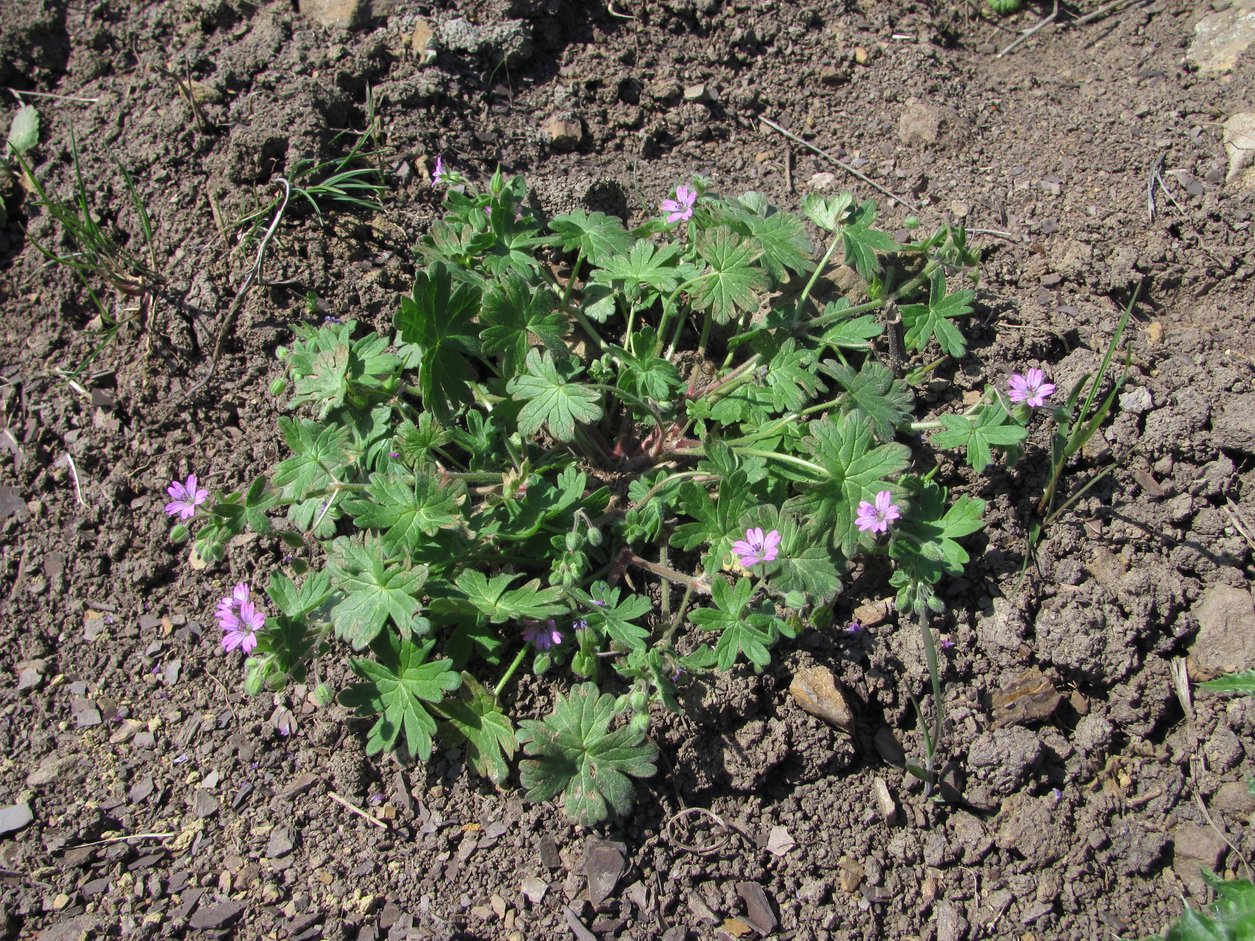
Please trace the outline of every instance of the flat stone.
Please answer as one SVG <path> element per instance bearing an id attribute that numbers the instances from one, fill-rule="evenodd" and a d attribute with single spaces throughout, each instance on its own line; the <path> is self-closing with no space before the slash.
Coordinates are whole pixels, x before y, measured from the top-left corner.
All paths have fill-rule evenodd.
<path id="1" fill-rule="evenodd" d="M 1227 9 L 1208 14 L 1196 23 L 1193 38 L 1186 52 L 1187 61 L 1205 75 L 1216 75 L 1231 71 L 1244 51 L 1255 41 L 1255 0 L 1234 0 Z"/>
<path id="2" fill-rule="evenodd" d="M 287 828 L 279 827 L 271 832 L 266 849 L 266 856 L 272 859 L 284 856 L 291 852 L 294 846 L 291 833 Z"/>
<path id="3" fill-rule="evenodd" d="M 419 18 L 415 23 L 410 40 L 410 49 L 426 60 L 435 54 L 433 43 L 435 32 L 431 23 L 427 19 Z"/>
<path id="4" fill-rule="evenodd" d="M 219 803 L 212 795 L 205 791 L 198 789 L 195 793 L 192 800 L 192 810 L 196 817 L 201 818 L 207 818 L 217 813 L 219 809 Z"/>
<path id="5" fill-rule="evenodd" d="M 1227 397 L 1222 405 L 1212 417 L 1212 432 L 1213 442 L 1216 447 L 1245 454 L 1255 454 L 1255 394 L 1246 393 Z"/>
<path id="6" fill-rule="evenodd" d="M 626 867 L 626 847 L 621 843 L 590 837 L 585 841 L 585 874 L 587 878 L 589 901 L 596 908 L 608 898 L 615 888 Z"/>
<path id="7" fill-rule="evenodd" d="M 534 876 L 525 876 L 522 880 L 520 890 L 532 905 L 539 905 L 543 900 L 549 889 L 549 885 L 542 880 Z"/>
<path id="8" fill-rule="evenodd" d="M 283 799 L 290 799 L 307 791 L 313 787 L 319 779 L 317 774 L 306 772 L 294 778 L 278 792 L 277 796 Z"/>
<path id="9" fill-rule="evenodd" d="M 229 899 L 207 906 L 203 906 L 194 913 L 189 921 L 189 926 L 195 930 L 208 930 L 217 929 L 228 926 L 238 920 L 245 910 L 246 906 L 241 902 Z"/>
<path id="10" fill-rule="evenodd" d="M 779 924 L 768 896 L 758 883 L 742 881 L 737 883 L 736 890 L 746 906 L 746 919 L 759 933 L 765 936 L 773 933 Z"/>
<path id="11" fill-rule="evenodd" d="M 854 728 L 854 716 L 831 671 L 824 666 L 813 666 L 797 671 L 788 689 L 797 704 L 805 711 L 822 719 L 838 729 L 852 735 Z"/>
<path id="12" fill-rule="evenodd" d="M 0 809 L 0 835 L 18 831 L 31 823 L 34 818 L 28 803 L 23 802 L 16 804 L 9 805 Z"/>
<path id="13" fill-rule="evenodd" d="M 1224 584 L 1218 584 L 1206 589 L 1192 610 L 1200 628 L 1190 648 L 1188 661 L 1191 678 L 1196 681 L 1204 681 L 1223 674 L 1233 673 L 1255 668 L 1255 602 L 1248 591 Z"/>

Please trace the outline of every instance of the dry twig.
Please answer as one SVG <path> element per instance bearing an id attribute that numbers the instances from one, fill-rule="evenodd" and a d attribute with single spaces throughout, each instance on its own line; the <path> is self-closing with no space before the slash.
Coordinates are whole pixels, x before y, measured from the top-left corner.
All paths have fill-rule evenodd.
<path id="1" fill-rule="evenodd" d="M 381 820 L 368 814 L 350 802 L 334 791 L 329 791 L 328 795 L 331 799 L 350 811 L 366 820 L 375 826 L 385 830 L 389 829 L 388 824 Z"/>

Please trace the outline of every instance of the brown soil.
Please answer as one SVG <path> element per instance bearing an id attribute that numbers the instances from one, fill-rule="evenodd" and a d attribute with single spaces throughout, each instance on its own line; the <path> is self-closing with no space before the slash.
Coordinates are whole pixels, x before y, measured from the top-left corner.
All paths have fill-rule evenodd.
<path id="1" fill-rule="evenodd" d="M 1154 0 L 1078 27 L 1047 27 L 1005 58 L 994 54 L 1041 11 L 994 26 L 961 2 L 656 0 L 605 6 L 562 0 L 374 4 L 374 16 L 351 31 L 324 27 L 289 2 L 16 0 L 0 9 L 0 84 L 66 97 L 32 99 L 44 118 L 35 172 L 61 199 L 72 196 L 71 127 L 95 210 L 139 247 L 118 164 L 130 169 L 157 228 L 158 301 L 145 326 L 128 328 L 73 381 L 66 377 L 93 350 L 92 310 L 72 274 L 47 264 L 34 243 L 63 247 L 48 218 L 10 189 L 10 220 L 0 237 L 0 629 L 9 669 L 0 698 L 8 738 L 0 771 L 0 806 L 28 803 L 34 822 L 0 837 L 0 931 L 13 938 L 220 936 L 294 938 L 705 938 L 767 929 L 778 938 L 1089 938 L 1148 935 L 1206 896 L 1198 865 L 1241 875 L 1252 837 L 1255 702 L 1197 693 L 1188 717 L 1174 691 L 1172 664 L 1202 644 L 1254 645 L 1249 594 L 1255 465 L 1250 219 L 1255 195 L 1226 185 L 1220 123 L 1253 101 L 1251 55 L 1221 78 L 1191 72 L 1183 54 L 1203 7 Z M 986 233 L 982 307 L 970 354 L 945 381 L 966 390 L 1039 364 L 1065 389 L 1094 367 L 1134 286 L 1144 285 L 1129 343 L 1132 377 L 1114 419 L 1067 485 L 1114 461 L 1118 469 L 1051 527 L 1023 580 L 1024 531 L 1047 461 L 1041 432 L 1016 470 L 967 482 L 991 507 L 970 578 L 947 588 L 947 800 L 927 799 L 900 764 L 920 751 L 909 696 L 928 685 L 916 636 L 906 625 L 807 632 L 764 677 L 741 673 L 691 689 L 692 712 L 659 728 L 663 767 L 626 825 L 587 832 L 513 792 L 497 793 L 448 756 L 410 768 L 364 757 L 361 728 L 297 690 L 245 698 L 239 659 L 219 650 L 210 610 L 226 585 L 271 569 L 279 551 L 266 543 L 234 550 L 227 565 L 198 571 L 167 537 L 164 484 L 191 471 L 224 491 L 269 469 L 279 452 L 268 382 L 282 371 L 273 355 L 316 294 L 319 312 L 385 326 L 414 269 L 409 248 L 439 210 L 428 176 L 433 156 L 480 180 L 499 166 L 525 174 L 550 212 L 592 201 L 645 219 L 674 185 L 699 172 L 725 193 L 757 188 L 790 209 L 815 185 L 876 197 L 893 228 L 911 212 L 760 121 L 786 128 L 898 195 L 929 226 L 951 217 Z M 215 211 L 230 219 L 273 194 L 272 180 L 303 159 L 339 153 L 335 131 L 363 126 L 367 88 L 378 98 L 390 190 L 385 214 L 292 212 L 272 246 L 263 285 L 247 293 L 214 378 L 191 397 L 252 254 L 219 238 Z M 853 740 L 801 711 L 786 691 L 795 669 L 826 663 L 855 696 Z M 1040 678 L 990 698 L 1037 667 L 1063 700 L 1046 719 Z M 437 27 L 433 58 L 410 47 L 419 12 Z M 1207 633 L 1220 608 L 1241 636 Z M 887 820 L 874 796 L 884 786 L 896 810 Z M 1162 159 L 1152 215 L 1147 182 Z"/>

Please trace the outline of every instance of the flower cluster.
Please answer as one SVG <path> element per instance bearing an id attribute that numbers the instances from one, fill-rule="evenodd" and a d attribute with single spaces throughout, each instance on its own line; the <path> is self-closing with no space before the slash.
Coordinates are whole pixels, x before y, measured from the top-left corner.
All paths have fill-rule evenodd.
<path id="1" fill-rule="evenodd" d="M 245 583 L 237 583 L 230 594 L 219 601 L 215 614 L 218 625 L 225 632 L 221 642 L 225 651 L 232 651 L 238 648 L 247 654 L 257 646 L 258 640 L 256 634 L 265 624 L 265 616 L 251 599 L 249 586 Z"/>

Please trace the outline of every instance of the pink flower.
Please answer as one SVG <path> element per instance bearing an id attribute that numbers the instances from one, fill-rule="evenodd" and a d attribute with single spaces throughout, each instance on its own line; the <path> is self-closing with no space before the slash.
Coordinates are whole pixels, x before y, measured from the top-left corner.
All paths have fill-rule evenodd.
<path id="1" fill-rule="evenodd" d="M 856 525 L 859 530 L 877 533 L 883 533 L 887 531 L 890 523 L 900 518 L 901 512 L 898 506 L 892 502 L 892 493 L 888 491 L 879 491 L 876 496 L 874 505 L 867 501 L 862 501 L 858 506 L 856 518 Z"/>
<path id="2" fill-rule="evenodd" d="M 171 516 L 176 516 L 181 520 L 185 521 L 192 518 L 196 512 L 196 508 L 208 498 L 208 491 L 198 487 L 198 481 L 196 475 L 189 475 L 185 482 L 172 481 L 167 488 L 167 493 L 172 499 L 164 507 L 164 511 Z"/>
<path id="3" fill-rule="evenodd" d="M 443 167 L 442 156 L 438 155 L 436 161 L 435 168 L 432 175 L 432 186 L 439 186 L 444 180 L 445 172 Z"/>
<path id="4" fill-rule="evenodd" d="M 1045 399 L 1053 393 L 1057 387 L 1053 384 L 1045 381 L 1045 376 L 1042 370 L 1030 367 L 1023 376 L 1017 373 L 1012 375 L 1009 382 L 1009 397 L 1012 402 L 1017 403 L 1023 402 L 1033 409 L 1045 405 Z"/>
<path id="5" fill-rule="evenodd" d="M 668 214 L 666 222 L 673 223 L 691 218 L 697 195 L 696 191 L 689 187 L 682 185 L 676 188 L 675 199 L 665 199 L 661 204 L 661 210 Z"/>
<path id="6" fill-rule="evenodd" d="M 544 651 L 563 642 L 563 634 L 557 628 L 554 619 L 548 619 L 544 622 L 532 621 L 526 622 L 523 629 L 523 637 L 525 641 L 531 643 L 539 651 Z"/>
<path id="7" fill-rule="evenodd" d="M 225 651 L 232 651 L 238 648 L 247 654 L 257 646 L 258 640 L 256 634 L 265 624 L 265 616 L 251 599 L 249 586 L 244 583 L 237 583 L 230 594 L 219 601 L 215 613 L 216 620 L 224 633 L 221 643 Z"/>
<path id="8" fill-rule="evenodd" d="M 781 536 L 777 529 L 764 534 L 762 528 L 751 528 L 746 530 L 744 539 L 733 543 L 732 550 L 739 557 L 738 562 L 742 567 L 747 569 L 756 564 L 774 561 L 778 555 Z"/>

